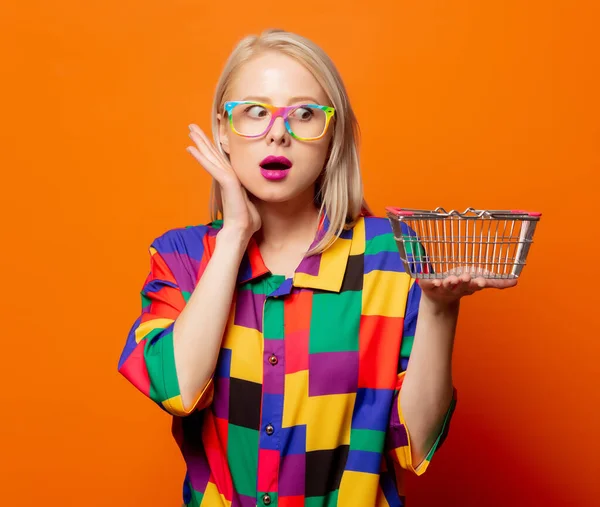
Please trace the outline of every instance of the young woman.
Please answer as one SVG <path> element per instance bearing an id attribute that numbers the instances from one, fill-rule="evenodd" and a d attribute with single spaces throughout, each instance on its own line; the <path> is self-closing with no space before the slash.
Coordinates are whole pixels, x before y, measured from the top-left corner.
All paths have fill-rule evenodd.
<path id="1" fill-rule="evenodd" d="M 213 220 L 210 224 L 176 228 L 163 233 L 150 244 L 150 272 L 142 287 L 142 312 L 131 329 L 119 363 L 119 372 L 173 416 L 173 433 L 188 467 L 182 491 L 185 506 L 355 507 L 405 505 L 403 477 L 406 470 L 421 476 L 446 436 L 457 398 L 451 375 L 452 348 L 460 298 L 488 286 L 505 288 L 516 282 L 472 279 L 466 274 L 415 283 L 403 269 L 388 219 L 372 216 L 364 200 L 358 156 L 358 126 L 341 79 L 329 57 L 312 42 L 293 33 L 271 30 L 243 39 L 231 54 L 216 88 L 212 113 L 214 145 L 196 124 L 189 127 L 193 145 L 187 150 L 213 177 Z"/>

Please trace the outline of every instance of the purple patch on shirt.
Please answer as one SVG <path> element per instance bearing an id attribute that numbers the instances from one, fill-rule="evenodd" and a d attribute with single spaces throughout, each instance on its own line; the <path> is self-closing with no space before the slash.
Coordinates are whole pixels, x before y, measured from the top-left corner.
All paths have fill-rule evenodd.
<path id="1" fill-rule="evenodd" d="M 172 253 L 164 253 L 160 254 L 175 278 L 180 290 L 188 292 L 193 292 L 195 280 L 190 273 L 197 273 L 197 271 L 191 271 L 194 269 L 190 262 L 190 258 L 185 254 L 176 252 Z"/>
<path id="2" fill-rule="evenodd" d="M 400 424 L 399 426 L 389 426 L 387 437 L 389 446 L 394 449 L 408 445 L 408 440 L 407 433 L 406 429 L 404 425 Z"/>
<path id="3" fill-rule="evenodd" d="M 199 446 L 192 448 L 183 443 L 182 452 L 186 463 L 189 477 L 191 484 L 194 490 L 201 492 L 205 491 L 209 478 L 210 472 L 205 453 L 202 447 Z"/>
<path id="4" fill-rule="evenodd" d="M 234 493 L 232 504 L 232 507 L 256 507 L 257 501 L 255 497 L 245 496 L 247 495 L 241 495 Z"/>
<path id="5" fill-rule="evenodd" d="M 350 393 L 356 392 L 358 385 L 358 378 L 359 360 L 357 351 L 349 351 L 347 352 L 337 352 L 315 353 L 309 355 L 309 396 Z"/>
<path id="6" fill-rule="evenodd" d="M 215 377 L 213 381 L 215 388 L 213 400 L 213 410 L 216 417 L 227 420 L 229 417 L 229 401 L 230 379 L 225 377 Z"/>
<path id="7" fill-rule="evenodd" d="M 234 320 L 234 324 L 249 328 L 258 330 L 259 332 L 263 332 L 262 314 L 263 316 L 263 308 L 266 297 L 264 294 L 255 294 L 250 290 L 240 290 L 238 293 Z"/>
<path id="8" fill-rule="evenodd" d="M 279 480 L 279 496 L 292 496 L 305 494 L 305 464 L 306 454 L 291 454 L 281 457 Z"/>
<path id="9" fill-rule="evenodd" d="M 265 393 L 274 394 L 284 394 L 284 377 L 285 373 L 284 352 L 284 348 L 285 344 L 284 340 L 278 340 L 264 339 L 263 368 L 263 389 Z M 269 359 L 274 356 L 276 364 L 272 364 Z"/>
<path id="10" fill-rule="evenodd" d="M 305 273 L 310 275 L 317 276 L 320 268 L 321 254 L 308 257 L 304 257 L 299 265 L 296 270 L 297 273 Z"/>
<path id="11" fill-rule="evenodd" d="M 396 448 L 408 445 L 408 438 L 406 428 L 400 421 L 397 406 L 398 399 L 397 395 L 393 397 L 389 428 L 386 437 L 388 446 L 392 448 Z"/>

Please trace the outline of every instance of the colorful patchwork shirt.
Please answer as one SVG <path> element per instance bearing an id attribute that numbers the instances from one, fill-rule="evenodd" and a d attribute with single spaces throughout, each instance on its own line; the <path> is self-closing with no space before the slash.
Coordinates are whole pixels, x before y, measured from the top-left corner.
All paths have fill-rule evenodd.
<path id="1" fill-rule="evenodd" d="M 150 271 L 141 289 L 142 309 L 129 332 L 118 366 L 119 372 L 172 417 L 172 431 L 188 469 L 183 480 L 183 505 L 197 507 L 253 507 L 258 506 L 305 507 L 399 507 L 405 505 L 404 476 L 407 471 L 421 476 L 446 437 L 456 402 L 456 391 L 434 445 L 420 464 L 412 463 L 411 442 L 398 397 L 407 368 L 415 332 L 421 290 L 405 271 L 387 218 L 362 217 L 322 254 L 304 257 L 291 278 L 268 272 L 255 240 L 251 239 L 242 261 L 215 372 L 190 408 L 183 408 L 174 358 L 173 326 L 210 261 L 222 222 L 170 229 L 150 244 Z M 329 225 L 325 217 L 314 241 L 318 241 Z"/>

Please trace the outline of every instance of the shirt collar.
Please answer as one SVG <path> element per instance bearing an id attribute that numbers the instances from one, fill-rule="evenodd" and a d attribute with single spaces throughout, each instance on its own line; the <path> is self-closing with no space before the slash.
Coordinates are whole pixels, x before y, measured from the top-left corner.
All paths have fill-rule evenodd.
<path id="1" fill-rule="evenodd" d="M 303 258 L 296 270 L 293 277 L 293 286 L 300 288 L 308 288 L 324 290 L 334 292 L 340 292 L 351 249 L 354 229 L 349 229 L 343 231 L 338 239 L 322 253 Z M 260 277 L 270 272 L 265 264 L 254 236 L 250 241 L 241 263 L 237 280 L 240 285 Z M 329 229 L 330 223 L 328 217 L 323 215 L 311 248 L 318 243 Z"/>

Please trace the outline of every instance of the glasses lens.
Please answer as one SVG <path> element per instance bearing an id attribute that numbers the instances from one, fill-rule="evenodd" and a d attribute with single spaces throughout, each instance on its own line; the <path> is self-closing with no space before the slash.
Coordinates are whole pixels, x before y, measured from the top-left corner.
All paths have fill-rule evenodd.
<path id="1" fill-rule="evenodd" d="M 263 106 L 256 104 L 238 104 L 231 112 L 233 127 L 240 134 L 246 136 L 258 136 L 264 133 L 268 126 L 271 120 L 271 112 Z M 325 112 L 317 108 L 306 106 L 298 106 L 297 108 L 290 111 L 288 117 L 288 121 L 292 131 L 297 137 L 308 138 L 318 137 L 323 133 L 326 123 L 326 116 Z"/>
<path id="2" fill-rule="evenodd" d="M 324 131 L 326 123 L 326 115 L 324 111 L 317 108 L 305 106 L 300 106 L 289 113 L 288 119 L 291 129 L 297 137 L 308 138 L 319 137 Z"/>
<path id="3" fill-rule="evenodd" d="M 239 104 L 231 111 L 233 125 L 234 129 L 239 133 L 246 136 L 254 136 L 262 134 L 267 128 L 271 119 L 271 112 L 262 106 L 255 104 Z"/>

